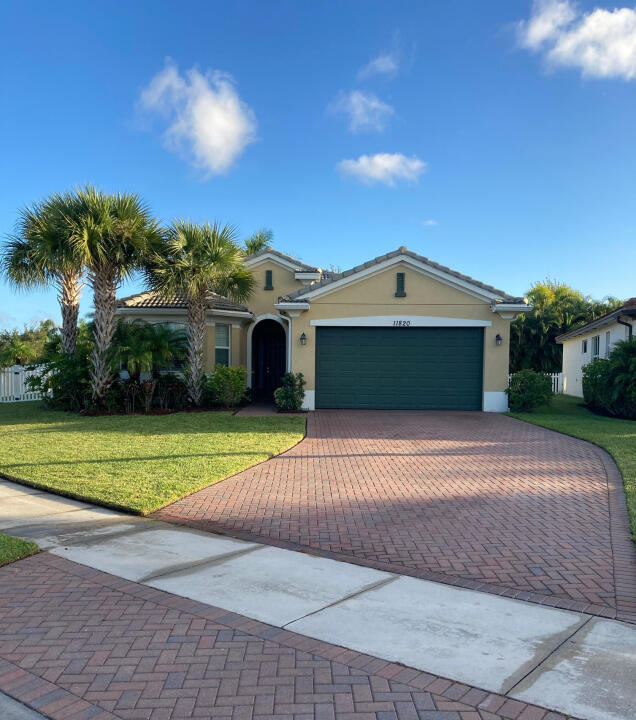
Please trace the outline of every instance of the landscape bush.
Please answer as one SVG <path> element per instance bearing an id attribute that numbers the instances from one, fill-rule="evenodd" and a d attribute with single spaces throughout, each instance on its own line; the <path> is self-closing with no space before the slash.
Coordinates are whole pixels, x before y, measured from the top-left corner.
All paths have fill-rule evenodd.
<path id="1" fill-rule="evenodd" d="M 619 341 L 606 359 L 596 359 L 583 367 L 583 393 L 586 404 L 595 411 L 620 418 L 636 420 L 636 337 L 629 340 Z"/>
<path id="2" fill-rule="evenodd" d="M 605 358 L 598 358 L 583 366 L 583 377 L 582 384 L 584 401 L 590 408 L 604 413 L 613 414 L 614 407 L 611 366 L 609 360 Z"/>
<path id="3" fill-rule="evenodd" d="M 531 412 L 543 405 L 548 405 L 553 395 L 552 381 L 549 375 L 531 370 L 522 370 L 512 375 L 507 391 L 509 402 L 510 410 L 514 412 Z"/>
<path id="4" fill-rule="evenodd" d="M 274 395 L 275 402 L 280 411 L 299 411 L 302 406 L 305 394 L 305 389 L 306 382 L 302 373 L 287 373 L 282 376 L 282 386 L 275 390 Z"/>
<path id="5" fill-rule="evenodd" d="M 233 409 L 246 401 L 247 396 L 246 377 L 246 369 L 241 366 L 228 367 L 217 363 L 213 372 L 205 376 L 203 391 L 203 404 L 209 407 L 222 407 L 228 409 Z"/>

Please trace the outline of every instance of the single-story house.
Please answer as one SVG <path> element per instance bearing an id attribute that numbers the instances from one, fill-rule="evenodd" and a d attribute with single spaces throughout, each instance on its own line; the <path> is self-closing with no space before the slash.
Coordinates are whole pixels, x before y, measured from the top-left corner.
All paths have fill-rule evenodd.
<path id="1" fill-rule="evenodd" d="M 632 338 L 636 322 L 636 298 L 630 298 L 621 307 L 560 336 L 556 337 L 556 342 L 563 345 L 563 392 L 570 395 L 583 397 L 582 379 L 582 370 L 584 366 L 594 359 L 608 356 L 617 341 Z"/>
<path id="2" fill-rule="evenodd" d="M 306 380 L 305 408 L 432 409 L 503 411 L 507 409 L 510 321 L 530 308 L 526 299 L 510 295 L 401 247 L 344 272 L 328 272 L 268 247 L 246 258 L 245 264 L 257 278 L 257 287 L 247 307 L 210 292 L 207 316 L 206 370 L 212 370 L 215 363 L 245 365 L 254 398 L 271 397 L 285 371 L 302 372 Z M 161 298 L 151 291 L 118 300 L 118 316 L 155 322 L 186 323 L 186 308 L 183 298 Z"/>

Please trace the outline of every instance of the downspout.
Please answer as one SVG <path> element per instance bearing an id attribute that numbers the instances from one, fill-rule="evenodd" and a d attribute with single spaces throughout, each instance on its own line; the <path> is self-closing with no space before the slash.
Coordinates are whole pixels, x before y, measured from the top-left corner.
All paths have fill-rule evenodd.
<path id="1" fill-rule="evenodd" d="M 629 340 L 631 340 L 633 336 L 633 329 L 632 324 L 623 320 L 622 320 L 620 316 L 618 316 L 616 320 L 618 324 L 620 324 L 627 327 L 628 329 L 628 336 Z"/>

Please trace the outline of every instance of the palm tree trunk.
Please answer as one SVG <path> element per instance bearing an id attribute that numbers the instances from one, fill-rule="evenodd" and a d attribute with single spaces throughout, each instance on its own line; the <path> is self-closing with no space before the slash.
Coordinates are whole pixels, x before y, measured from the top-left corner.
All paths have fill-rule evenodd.
<path id="1" fill-rule="evenodd" d="M 91 373 L 92 396 L 94 401 L 99 402 L 103 397 L 113 379 L 108 360 L 108 353 L 115 330 L 116 290 L 116 268 L 109 266 L 98 268 L 92 278 L 92 282 L 94 294 L 95 320 L 95 346 L 93 352 L 93 367 Z"/>
<path id="2" fill-rule="evenodd" d="M 203 350 L 205 338 L 205 296 L 190 298 L 188 304 L 188 369 L 186 381 L 190 398 L 194 405 L 199 406 L 201 402 L 203 374 Z"/>
<path id="3" fill-rule="evenodd" d="M 62 319 L 62 326 L 61 330 L 62 342 L 62 352 L 66 354 L 74 354 L 78 335 L 78 321 L 82 286 L 79 275 L 75 273 L 70 272 L 61 274 L 58 279 L 58 288 L 59 286 L 58 299 L 60 304 Z"/>

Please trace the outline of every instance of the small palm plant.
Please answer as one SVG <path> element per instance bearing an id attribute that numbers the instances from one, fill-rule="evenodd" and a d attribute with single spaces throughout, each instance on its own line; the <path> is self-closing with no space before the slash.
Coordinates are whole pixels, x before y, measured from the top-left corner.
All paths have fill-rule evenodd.
<path id="1" fill-rule="evenodd" d="M 93 401 L 98 403 L 102 401 L 113 377 L 109 356 L 109 349 L 115 330 L 116 292 L 120 283 L 138 269 L 161 240 L 161 233 L 159 225 L 139 196 L 132 194 L 106 194 L 91 187 L 86 187 L 76 192 L 76 197 L 80 207 L 79 217 L 72 222 L 73 231 L 71 240 L 86 269 L 89 283 L 93 289 L 95 312 L 95 345 L 92 358 L 91 382 Z"/>
<path id="2" fill-rule="evenodd" d="M 218 223 L 197 225 L 185 220 L 176 220 L 167 230 L 162 248 L 146 266 L 146 275 L 149 285 L 165 297 L 183 296 L 187 303 L 188 331 L 188 347 L 186 379 L 190 401 L 197 406 L 201 404 L 203 385 L 203 351 L 205 339 L 205 314 L 211 292 L 215 292 L 239 302 L 247 301 L 253 290 L 254 278 L 243 264 L 244 252 L 237 242 L 235 229 L 227 225 L 221 227 Z"/>
<path id="3" fill-rule="evenodd" d="M 77 221 L 79 214 L 79 203 L 73 193 L 53 194 L 43 202 L 20 210 L 16 234 L 10 237 L 3 251 L 1 259 L 2 272 L 13 286 L 26 289 L 52 285 L 57 288 L 62 318 L 62 353 L 71 354 L 75 351 L 78 333 L 78 321 L 81 291 L 83 287 L 82 276 L 83 269 L 82 258 L 71 240 L 73 223 Z"/>
<path id="4" fill-rule="evenodd" d="M 154 381 L 159 378 L 161 369 L 172 366 L 182 361 L 187 351 L 187 338 L 184 330 L 176 329 L 165 323 L 149 323 L 140 319 L 128 322 L 121 319 L 116 327 L 111 346 L 112 370 L 116 373 L 122 365 L 129 373 L 131 380 L 139 382 L 142 373 L 150 373 Z"/>
<path id="5" fill-rule="evenodd" d="M 152 356 L 152 366 L 151 370 L 153 379 L 158 380 L 161 369 L 181 364 L 186 357 L 188 344 L 186 332 L 163 323 L 148 324 L 148 341 Z"/>

